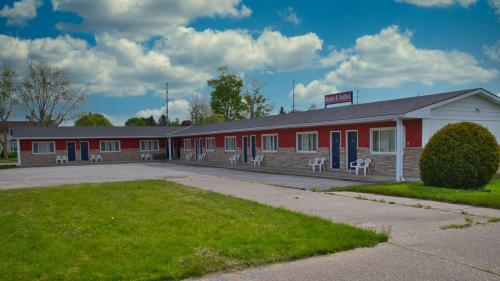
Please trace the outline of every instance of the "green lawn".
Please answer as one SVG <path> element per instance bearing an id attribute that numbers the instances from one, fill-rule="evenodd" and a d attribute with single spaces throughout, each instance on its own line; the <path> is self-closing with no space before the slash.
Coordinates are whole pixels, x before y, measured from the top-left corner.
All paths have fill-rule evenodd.
<path id="1" fill-rule="evenodd" d="M 439 201 L 472 205 L 500 209 L 500 177 L 497 176 L 483 189 L 475 191 L 467 190 L 459 190 L 455 189 L 430 187 L 426 186 L 421 183 L 400 183 L 382 184 L 359 186 L 353 186 L 333 189 L 330 191 L 351 191 L 386 195 Z"/>
<path id="2" fill-rule="evenodd" d="M 386 235 L 366 230 L 252 202 L 158 180 L 71 185 L 57 187 L 9 190 L 0 191 L 0 280 L 168 280 L 201 275 L 211 272 L 235 270 L 251 266 L 296 259 L 301 257 L 331 253 L 364 246 L 373 246 L 388 239 Z"/>
<path id="3" fill-rule="evenodd" d="M 16 165 L 6 164 L 0 164 L 0 170 L 14 168 L 16 167 Z"/>

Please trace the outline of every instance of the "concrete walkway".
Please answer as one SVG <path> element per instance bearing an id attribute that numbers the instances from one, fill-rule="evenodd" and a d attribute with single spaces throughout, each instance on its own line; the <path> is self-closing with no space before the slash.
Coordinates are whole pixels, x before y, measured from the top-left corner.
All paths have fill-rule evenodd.
<path id="1" fill-rule="evenodd" d="M 350 184 L 344 181 L 331 181 L 320 182 L 313 178 L 274 175 L 266 178 L 265 174 L 247 172 L 240 174 L 223 169 L 209 168 L 186 169 L 186 166 L 162 163 L 126 164 L 50 167 L 0 170 L 0 189 L 71 183 L 128 180 L 151 178 L 163 178 L 190 186 L 238 197 L 350 224 L 379 230 L 390 231 L 390 240 L 373 248 L 363 248 L 331 255 L 308 258 L 296 261 L 248 269 L 242 272 L 210 275 L 201 279 L 206 280 L 476 280 L 500 280 L 500 223 L 486 223 L 463 229 L 442 230 L 441 226 L 464 223 L 464 216 L 459 210 L 466 210 L 478 222 L 485 222 L 488 217 L 500 217 L 500 210 L 482 208 L 403 198 L 384 197 L 384 202 L 395 201 L 393 204 L 357 199 L 358 194 L 343 192 L 328 194 L 281 187 L 273 184 L 303 188 L 320 185 L 325 187 Z M 411 207 L 418 202 L 425 206 L 430 205 L 430 209 Z M 362 194 L 368 199 L 382 199 L 374 195 Z"/>

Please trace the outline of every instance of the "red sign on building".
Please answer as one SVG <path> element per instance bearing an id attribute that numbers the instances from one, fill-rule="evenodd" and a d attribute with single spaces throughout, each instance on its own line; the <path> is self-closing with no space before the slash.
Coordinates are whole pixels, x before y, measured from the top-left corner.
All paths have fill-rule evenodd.
<path id="1" fill-rule="evenodd" d="M 327 105 L 334 104 L 335 104 L 347 102 L 353 102 L 353 93 L 352 91 L 349 91 L 345 92 L 337 93 L 325 95 L 325 108 Z"/>

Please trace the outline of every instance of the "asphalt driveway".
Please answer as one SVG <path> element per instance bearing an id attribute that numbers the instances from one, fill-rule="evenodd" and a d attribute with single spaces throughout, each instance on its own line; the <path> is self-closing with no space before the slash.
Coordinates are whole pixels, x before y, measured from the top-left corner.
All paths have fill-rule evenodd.
<path id="1" fill-rule="evenodd" d="M 350 224 L 390 232 L 389 242 L 380 244 L 373 248 L 362 248 L 330 255 L 248 269 L 242 272 L 212 275 L 202 278 L 208 280 L 478 280 L 500 280 L 500 223 L 485 223 L 488 216 L 500 217 L 500 210 L 476 208 L 469 206 L 402 198 L 391 198 L 392 204 L 356 199 L 353 193 L 340 193 L 329 194 L 282 187 L 287 186 L 300 188 L 341 186 L 360 183 L 306 177 L 270 174 L 214 168 L 207 168 L 165 163 L 139 163 L 135 164 L 113 164 L 27 168 L 0 170 L 0 189 L 84 182 L 116 181 L 142 179 L 164 179 L 199 188 L 238 197 Z M 467 210 L 479 224 L 466 229 L 440 229 L 444 225 L 464 223 L 464 216 L 459 210 Z M 423 205 L 430 205 L 430 209 L 411 207 L 418 202 Z"/>

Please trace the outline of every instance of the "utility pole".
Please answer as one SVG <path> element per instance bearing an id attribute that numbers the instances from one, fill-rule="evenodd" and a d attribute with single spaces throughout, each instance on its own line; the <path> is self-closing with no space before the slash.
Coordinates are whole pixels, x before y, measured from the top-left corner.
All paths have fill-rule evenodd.
<path id="1" fill-rule="evenodd" d="M 168 101 L 169 103 L 169 98 L 168 93 L 169 95 L 168 86 L 168 82 L 166 82 L 166 122 L 167 124 L 165 125 L 169 126 L 169 108 Z"/>
<path id="2" fill-rule="evenodd" d="M 292 93 L 292 112 L 296 111 L 295 110 L 295 95 L 294 91 L 295 87 L 295 80 L 293 80 Z"/>

